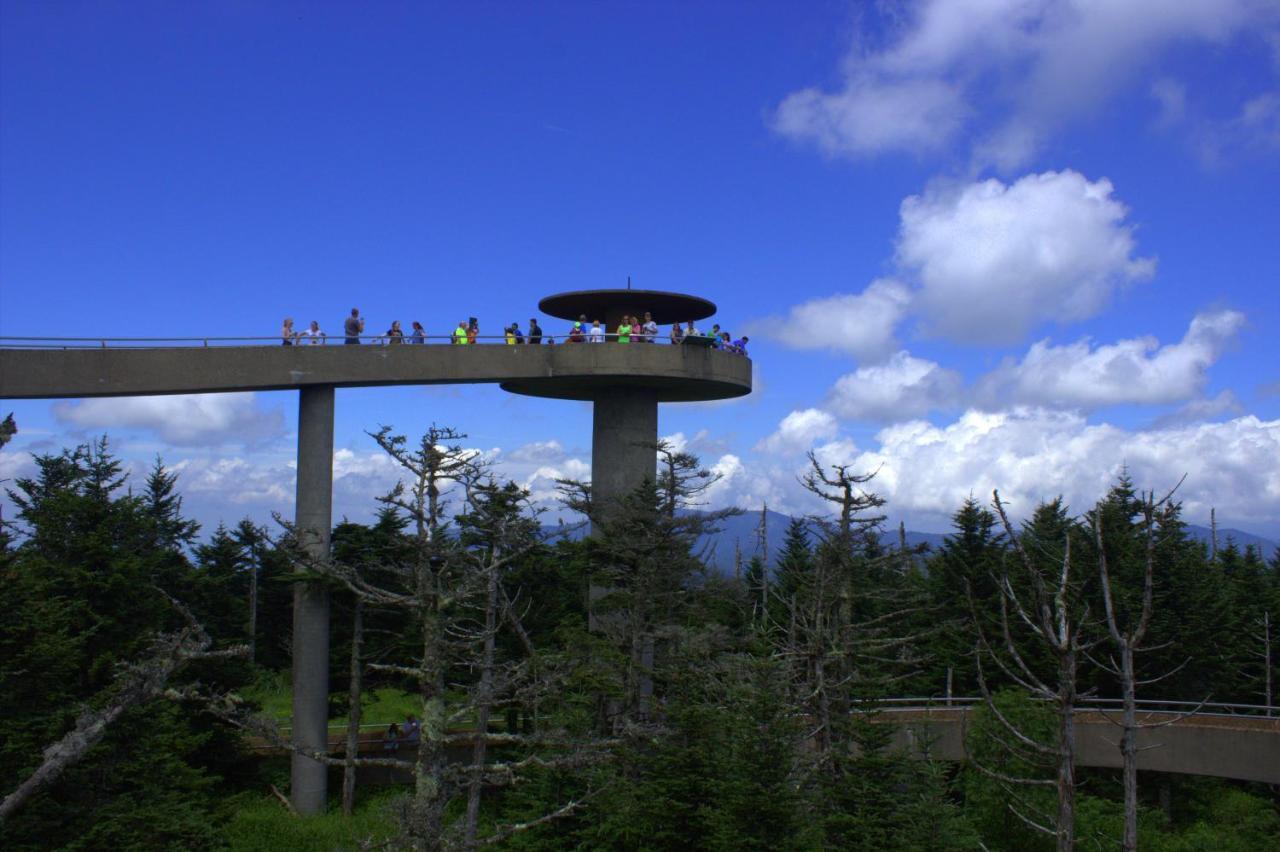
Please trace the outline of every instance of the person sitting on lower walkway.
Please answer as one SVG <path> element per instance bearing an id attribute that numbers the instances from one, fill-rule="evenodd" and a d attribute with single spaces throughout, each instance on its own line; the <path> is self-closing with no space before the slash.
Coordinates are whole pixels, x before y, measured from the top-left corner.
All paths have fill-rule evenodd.
<path id="1" fill-rule="evenodd" d="M 403 743 L 407 749 L 416 749 L 420 742 L 421 725 L 414 714 L 408 714 L 403 729 Z"/>

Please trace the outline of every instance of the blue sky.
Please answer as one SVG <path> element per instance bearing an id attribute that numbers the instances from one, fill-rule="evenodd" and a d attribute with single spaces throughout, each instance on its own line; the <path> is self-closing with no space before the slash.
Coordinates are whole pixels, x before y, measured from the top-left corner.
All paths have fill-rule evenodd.
<path id="1" fill-rule="evenodd" d="M 951 1 L 900 4 L 826 3 L 107 4 L 0 2 L 0 336 L 273 336 L 286 315 L 334 330 L 355 304 L 376 328 L 417 319 L 438 335 L 474 314 L 487 332 L 533 315 L 538 298 L 561 290 L 624 285 L 691 292 L 716 301 L 722 326 L 751 334 L 758 390 L 736 403 L 665 405 L 659 427 L 726 475 L 714 500 L 799 513 L 815 509 L 794 483 L 806 452 L 875 470 L 893 516 L 920 530 L 943 530 L 960 500 L 998 488 L 1024 509 L 1060 493 L 1082 512 L 1126 463 L 1142 486 L 1162 489 L 1189 474 L 1181 493 L 1189 521 L 1204 522 L 1212 505 L 1227 525 L 1280 536 L 1280 302 L 1276 295 L 1280 131 L 1280 5 L 1273 0 Z M 0 479 L 30 472 L 31 457 L 106 432 L 125 459 L 142 466 L 158 453 L 181 470 L 188 508 L 207 524 L 292 511 L 293 393 L 154 399 L 6 403 L 23 431 L 0 457 Z M 590 408 L 471 387 L 340 391 L 335 513 L 364 518 L 394 474 L 363 433 L 384 423 L 413 434 L 433 420 L 457 426 L 507 474 L 548 498 L 555 475 L 585 475 L 589 464 Z"/>

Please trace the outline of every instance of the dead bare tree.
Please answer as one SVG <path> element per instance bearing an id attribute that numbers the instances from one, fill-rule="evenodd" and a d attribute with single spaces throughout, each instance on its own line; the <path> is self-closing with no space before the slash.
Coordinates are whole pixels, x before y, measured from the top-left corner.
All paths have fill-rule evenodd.
<path id="1" fill-rule="evenodd" d="M 1251 638 L 1259 643 L 1260 649 L 1251 653 L 1261 659 L 1263 686 L 1260 694 L 1263 699 L 1267 717 L 1273 715 L 1273 631 L 1273 624 L 1270 611 L 1264 611 L 1262 615 L 1255 623 L 1257 632 L 1251 634 Z"/>
<path id="2" fill-rule="evenodd" d="M 769 594 L 769 555 L 768 532 L 768 511 L 767 502 L 762 502 L 760 520 L 756 528 L 757 548 L 761 562 L 761 567 L 759 580 L 760 586 L 760 593 L 759 600 L 755 608 L 760 618 L 767 618 Z"/>
<path id="3" fill-rule="evenodd" d="M 357 768 L 356 762 L 359 754 L 359 731 L 362 718 L 362 686 L 363 664 L 361 653 L 364 633 L 363 619 L 364 609 L 364 600 L 356 595 L 353 609 L 351 647 L 349 664 L 348 719 L 345 746 L 345 756 L 342 789 L 342 807 L 345 815 L 350 816 L 354 810 Z"/>
<path id="4" fill-rule="evenodd" d="M 812 450 L 807 455 L 811 468 L 799 481 L 811 493 L 839 507 L 838 532 L 843 536 L 847 537 L 859 532 L 875 528 L 884 521 L 884 515 L 867 515 L 863 513 L 878 509 L 885 504 L 884 497 L 868 492 L 862 487 L 874 479 L 879 470 L 868 473 L 851 473 L 851 464 L 830 464 L 828 474 Z"/>
<path id="5" fill-rule="evenodd" d="M 391 427 L 383 426 L 377 433 L 368 433 L 389 456 L 412 475 L 409 486 L 405 486 L 403 481 L 398 481 L 391 493 L 379 499 L 382 503 L 405 512 L 415 526 L 416 540 L 423 545 L 430 544 L 444 523 L 448 504 L 443 492 L 463 478 L 474 477 L 479 456 L 477 451 L 463 449 L 458 443 L 467 436 L 450 427 L 441 427 L 433 423 L 420 439 L 416 448 L 410 451 L 405 436 L 393 434 Z"/>
<path id="6" fill-rule="evenodd" d="M 246 552 L 250 574 L 248 605 L 249 610 L 247 631 L 248 635 L 249 662 L 256 663 L 256 643 L 258 614 L 259 580 L 261 569 L 261 545 L 267 536 L 267 532 L 245 517 L 238 525 L 232 535 L 235 540 Z"/>
<path id="7" fill-rule="evenodd" d="M 665 513 L 670 518 L 674 518 L 678 510 L 694 508 L 705 504 L 703 498 L 708 490 L 723 478 L 723 474 L 705 468 L 697 455 L 677 449 L 668 440 L 659 440 L 654 446 L 657 456 L 658 473 L 656 482 Z"/>
<path id="8" fill-rule="evenodd" d="M 470 695 L 475 714 L 477 735 L 473 745 L 463 842 L 469 848 L 476 844 L 489 741 L 487 736 L 497 696 L 526 679 L 524 675 L 534 671 L 517 663 L 500 665 L 496 658 L 496 640 L 503 618 L 513 624 L 531 662 L 536 662 L 536 656 L 515 612 L 505 606 L 507 599 L 502 587 L 502 575 L 513 560 L 541 544 L 540 511 L 530 509 L 527 504 L 528 494 L 513 483 L 501 486 L 490 479 L 467 483 L 467 512 L 457 517 L 461 557 L 469 561 L 473 572 L 480 577 L 483 585 L 482 623 L 469 637 L 478 648 L 478 679 Z"/>
<path id="9" fill-rule="evenodd" d="M 787 625 L 776 625 L 775 633 L 786 637 L 778 654 L 790 661 L 799 707 L 815 724 L 810 736 L 820 768 L 833 772 L 844 737 L 843 729 L 854 709 L 874 710 L 873 700 L 892 684 L 912 675 L 922 659 L 914 650 L 924 635 L 907 625 L 923 604 L 916 596 L 890 583 L 870 583 L 870 575 L 883 560 L 866 545 L 884 517 L 874 511 L 884 505 L 884 498 L 863 488 L 876 475 L 855 473 L 849 464 L 830 464 L 827 469 L 810 453 L 811 470 L 799 480 L 807 490 L 838 507 L 837 521 L 822 516 L 810 519 L 820 538 L 810 575 L 797 579 L 797 589 L 784 606 Z"/>
<path id="10" fill-rule="evenodd" d="M 1005 747 L 1029 752 L 1033 757 L 1050 760 L 1056 774 L 1057 812 L 1052 820 L 1014 808 L 1014 813 L 1032 828 L 1054 836 L 1060 852 L 1075 848 L 1075 765 L 1076 745 L 1074 715 L 1078 697 L 1078 670 L 1084 654 L 1101 640 L 1083 637 L 1084 625 L 1088 623 L 1088 606 L 1083 601 L 1072 573 L 1070 523 L 1064 527 L 1059 567 L 1053 574 L 1028 553 L 1021 536 L 1016 535 L 997 490 L 992 501 L 1016 558 L 1002 560 L 999 573 L 993 577 L 999 596 L 998 639 L 988 636 L 971 589 L 969 595 L 971 614 L 978 639 L 976 659 L 979 685 L 987 707 L 1011 741 Z M 995 663 L 1007 678 L 1054 708 L 1057 724 L 1055 743 L 1042 743 L 1022 731 L 996 706 L 982 666 L 983 655 Z M 1018 646 L 1018 634 L 1047 651 L 1055 667 L 1052 677 L 1038 673 Z M 1009 777 L 971 761 L 978 770 L 1010 786 L 1045 783 L 1038 779 Z M 1021 570 L 1016 583 L 1009 569 L 1010 560 Z"/>
<path id="11" fill-rule="evenodd" d="M 414 792 L 401 814 L 405 844 L 414 849 L 471 848 L 490 842 L 477 831 L 482 790 L 517 782 L 523 767 L 573 765 L 604 748 L 597 742 L 572 742 L 555 731 L 498 733 L 488 730 L 493 709 L 502 696 L 528 699 L 550 686 L 551 678 L 525 661 L 497 661 L 495 638 L 504 625 L 510 626 L 525 648 L 531 647 L 502 581 L 503 572 L 542 543 L 543 535 L 525 491 L 512 484 L 500 486 L 493 482 L 477 453 L 460 446 L 463 434 L 433 426 L 412 451 L 404 439 L 385 428 L 372 436 L 409 474 L 408 482 L 400 482 L 380 501 L 406 519 L 412 532 L 402 558 L 367 572 L 332 560 L 304 562 L 303 569 L 341 584 L 364 606 L 398 609 L 410 613 L 422 643 L 412 663 L 370 663 L 367 670 L 416 681 L 422 710 L 420 742 L 414 766 Z M 448 803 L 462 791 L 467 795 L 466 814 L 460 825 L 446 827 L 445 813 Z M 489 747 L 526 748 L 529 756 L 518 760 L 490 760 Z M 470 745 L 473 759 L 464 765 L 448 766 L 446 750 Z M 446 516 L 446 492 L 454 485 L 460 508 L 452 520 Z M 388 759 L 354 758 L 349 752 L 343 766 L 388 765 Z M 445 680 L 448 671 L 471 670 L 475 680 L 453 685 Z M 450 734 L 450 727 L 474 719 L 477 729 L 466 734 Z"/>
<path id="12" fill-rule="evenodd" d="M 247 652 L 246 646 L 236 646 L 215 650 L 211 638 L 186 607 L 171 597 L 170 602 L 186 622 L 183 628 L 175 632 L 156 636 L 146 657 L 122 666 L 103 706 L 84 710 L 77 718 L 73 728 L 57 742 L 45 748 L 43 762 L 0 803 L 0 823 L 17 813 L 35 793 L 55 781 L 66 769 L 82 760 L 91 749 L 102 740 L 110 726 L 129 710 L 164 696 L 172 677 L 189 663 L 198 660 L 244 656 Z"/>
<path id="13" fill-rule="evenodd" d="M 1138 680 L 1135 665 L 1135 655 L 1150 648 L 1145 644 L 1153 612 L 1156 534 L 1160 519 L 1157 514 L 1172 498 L 1176 487 L 1158 502 L 1152 494 L 1144 494 L 1141 502 L 1143 547 L 1142 588 L 1136 612 L 1122 612 L 1114 592 L 1104 533 L 1105 506 L 1100 502 L 1088 520 L 1093 529 L 1107 630 L 1115 650 L 1115 656 L 1100 665 L 1119 679 L 1122 695 L 1121 737 L 1118 745 L 1123 757 L 1124 828 L 1122 847 L 1128 852 L 1138 849 L 1137 733 L 1140 729 L 1157 726 L 1142 723 L 1137 718 L 1136 693 L 1138 685 L 1153 683 L 1174 672 L 1146 680 Z"/>

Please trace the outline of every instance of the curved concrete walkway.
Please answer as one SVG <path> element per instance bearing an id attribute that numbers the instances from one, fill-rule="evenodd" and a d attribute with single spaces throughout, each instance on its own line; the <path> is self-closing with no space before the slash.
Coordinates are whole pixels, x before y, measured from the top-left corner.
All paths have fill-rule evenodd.
<path id="1" fill-rule="evenodd" d="M 751 361 L 745 357 L 702 347 L 653 344 L 467 345 L 330 345 L 320 346 L 230 346 L 202 348 L 0 349 L 0 398 L 61 398 L 301 389 L 309 386 L 354 387 L 427 384 L 496 383 L 511 392 L 564 399 L 595 400 L 608 389 L 619 385 L 653 391 L 658 402 L 722 399 L 745 395 L 751 391 Z"/>
<path id="2" fill-rule="evenodd" d="M 1187 715 L 1158 711 L 1140 711 L 1139 718 L 1146 724 L 1165 726 L 1141 729 L 1138 733 L 1138 769 L 1280 784 L 1280 717 L 1242 716 L 1208 713 Z M 885 710 L 880 717 L 899 726 L 894 739 L 895 745 L 920 751 L 926 749 L 936 758 L 948 761 L 964 761 L 963 736 L 970 707 L 904 707 Z M 1090 767 L 1122 768 L 1122 756 L 1117 744 L 1121 733 L 1119 710 L 1083 708 L 1076 710 L 1077 764 Z"/>
<path id="3" fill-rule="evenodd" d="M 1141 718 L 1148 724 L 1168 723 L 1165 727 L 1146 729 L 1139 734 L 1139 769 L 1280 784 L 1280 717 L 1236 716 L 1214 713 L 1183 715 L 1159 711 L 1142 711 Z M 922 707 L 885 708 L 876 720 L 897 726 L 893 745 L 951 763 L 966 760 L 962 739 L 970 707 Z M 1117 744 L 1119 711 L 1083 708 L 1076 712 L 1078 766 L 1118 769 L 1123 765 Z M 358 751 L 365 756 L 383 756 L 385 725 L 371 725 L 361 732 Z M 329 751 L 334 755 L 345 752 L 345 730 L 337 727 L 329 729 Z M 405 782 L 409 771 L 380 770 L 370 773 L 380 783 Z M 263 754 L 283 754 L 285 750 L 253 738 L 249 748 Z M 408 757 L 410 749 L 396 756 Z"/>
<path id="4" fill-rule="evenodd" d="M 335 388 L 426 384 L 497 383 L 508 392 L 593 402 L 592 501 L 599 507 L 609 507 L 655 472 L 659 402 L 726 399 L 751 393 L 752 365 L 748 358 L 695 345 L 670 346 L 655 343 L 530 345 L 483 344 L 465 345 L 281 345 L 155 347 L 152 341 L 126 341 L 135 348 L 84 347 L 84 342 L 10 338 L 26 348 L 0 348 L 0 398 L 26 399 L 296 390 L 299 396 L 296 523 L 300 545 L 316 560 L 328 559 L 332 512 L 332 460 Z M 294 743 L 305 751 L 325 749 L 327 742 L 329 639 L 329 592 L 322 583 L 298 582 L 294 588 L 292 660 Z M 326 805 L 327 767 L 296 752 L 292 755 L 291 796 L 295 808 L 303 814 L 320 813 Z"/>

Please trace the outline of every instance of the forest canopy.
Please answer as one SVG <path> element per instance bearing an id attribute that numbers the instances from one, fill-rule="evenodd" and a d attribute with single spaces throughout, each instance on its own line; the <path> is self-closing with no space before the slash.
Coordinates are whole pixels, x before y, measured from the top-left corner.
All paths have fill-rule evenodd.
<path id="1" fill-rule="evenodd" d="M 732 575 L 707 568 L 696 543 L 727 516 L 696 505 L 709 476 L 695 457 L 660 446 L 654 477 L 613 507 L 593 505 L 587 484 L 563 482 L 566 503 L 595 525 L 592 536 L 555 535 L 523 490 L 459 448 L 459 433 L 435 426 L 419 440 L 381 431 L 373 437 L 403 469 L 402 485 L 380 499 L 372 523 L 336 523 L 327 559 L 307 558 L 286 521 L 266 528 L 247 520 L 205 531 L 183 513 L 180 478 L 159 460 L 141 482 L 128 477 L 106 439 L 36 458 L 36 472 L 8 485 L 16 514 L 0 532 L 0 769 L 5 848 L 253 848 L 269 836 L 277 848 L 354 848 L 369 838 L 396 848 L 815 849 L 1274 848 L 1280 829 L 1275 792 L 1261 784 L 1078 766 L 1070 721 L 1089 697 L 1273 705 L 1280 562 L 1228 541 L 1207 547 L 1186 535 L 1175 493 L 1150 493 L 1121 473 L 1093 507 L 1069 507 L 1050 495 L 1022 524 L 1011 521 L 997 495 L 957 506 L 942 546 L 913 548 L 884 528 L 872 473 L 814 461 L 803 483 L 834 510 L 766 533 L 785 542 L 776 560 L 749 553 Z M 277 798 L 289 781 L 275 722 L 287 725 L 292 589 L 296 582 L 325 583 L 331 594 L 330 721 L 349 743 L 330 750 L 332 813 L 295 818 Z M 967 725 L 968 761 L 944 763 L 903 746 L 885 699 L 980 697 Z M 413 714 L 419 738 L 400 751 L 357 752 L 360 722 L 382 728 Z M 389 789 L 370 782 L 378 766 L 404 769 Z"/>

